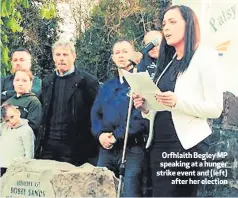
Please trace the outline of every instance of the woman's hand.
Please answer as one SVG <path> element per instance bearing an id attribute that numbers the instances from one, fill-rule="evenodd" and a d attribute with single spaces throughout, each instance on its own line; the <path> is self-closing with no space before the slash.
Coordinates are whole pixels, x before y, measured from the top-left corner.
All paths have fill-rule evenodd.
<path id="1" fill-rule="evenodd" d="M 143 111 L 143 113 L 147 114 L 149 111 L 145 108 L 145 104 L 143 103 L 145 103 L 145 99 L 139 95 L 134 93 L 133 92 L 132 98 L 133 96 L 133 101 L 135 108 L 141 111 Z"/>
<path id="2" fill-rule="evenodd" d="M 161 104 L 166 106 L 173 107 L 175 106 L 177 102 L 177 98 L 174 92 L 168 91 L 166 92 L 161 92 L 156 94 L 155 97 L 157 101 Z"/>

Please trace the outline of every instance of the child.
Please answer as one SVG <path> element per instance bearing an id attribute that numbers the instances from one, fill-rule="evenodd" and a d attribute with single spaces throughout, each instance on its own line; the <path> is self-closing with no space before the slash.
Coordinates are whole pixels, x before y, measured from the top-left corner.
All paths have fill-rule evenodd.
<path id="1" fill-rule="evenodd" d="M 4 174 L 6 170 L 6 169 L 11 163 L 14 158 L 19 157 L 33 158 L 34 156 L 34 143 L 35 137 L 32 129 L 28 124 L 28 120 L 20 118 L 20 112 L 15 106 L 8 104 L 4 104 L 1 108 L 2 118 L 3 122 L 1 123 L 0 140 L 0 165 L 2 174 Z"/>
<path id="2" fill-rule="evenodd" d="M 30 70 L 18 69 L 16 70 L 14 78 L 13 83 L 16 94 L 7 100 L 6 102 L 15 106 L 18 107 L 21 113 L 21 118 L 25 118 L 29 121 L 29 125 L 33 130 L 35 135 L 36 135 L 40 125 L 42 113 L 42 106 L 39 100 L 36 95 L 36 94 L 32 93 L 31 91 L 33 76 Z"/>

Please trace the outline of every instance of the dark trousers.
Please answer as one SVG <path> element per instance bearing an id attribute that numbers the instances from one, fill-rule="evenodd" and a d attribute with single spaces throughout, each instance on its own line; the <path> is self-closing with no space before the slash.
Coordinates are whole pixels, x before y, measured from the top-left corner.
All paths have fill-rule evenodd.
<path id="1" fill-rule="evenodd" d="M 177 153 L 178 152 L 182 154 L 184 152 L 193 154 L 193 152 L 197 152 L 202 154 L 207 151 L 208 147 L 207 144 L 201 143 L 189 150 L 184 150 L 179 142 L 159 142 L 161 143 L 154 144 L 151 149 L 150 156 L 151 167 L 152 177 L 152 192 L 153 190 L 152 196 L 155 197 L 196 197 L 199 185 L 200 184 L 189 184 L 189 180 L 199 180 L 202 178 L 198 176 L 161 176 L 156 173 L 168 170 L 178 172 L 195 171 L 204 170 L 200 167 L 191 167 L 191 163 L 195 162 L 201 162 L 201 159 L 196 158 L 163 158 L 162 155 L 165 151 L 167 154 L 171 152 Z M 177 162 L 175 161 L 190 164 L 190 167 L 169 167 L 165 168 L 161 167 L 161 163 L 170 162 Z M 183 180 L 188 180 L 187 184 L 172 184 L 172 180 L 176 180 L 176 178 Z"/>
<path id="2" fill-rule="evenodd" d="M 44 148 L 42 154 L 40 158 L 43 159 L 55 160 L 61 162 L 66 162 L 70 163 L 74 165 L 78 165 L 75 159 L 75 158 L 72 147 L 71 146 L 68 142 L 64 140 L 53 139 L 49 139 L 45 141 L 43 148 Z"/>
<path id="3" fill-rule="evenodd" d="M 133 147 L 128 147 L 126 151 L 126 157 L 125 170 L 123 190 L 121 195 L 125 197 L 139 197 L 142 195 L 141 188 L 141 183 L 142 179 L 141 176 L 144 157 L 144 152 L 142 147 L 140 146 L 131 146 Z M 101 148 L 100 149 L 99 157 L 97 166 L 102 167 L 106 167 L 112 171 L 118 176 L 119 167 L 121 162 L 122 154 L 122 148 L 117 148 L 115 145 L 112 149 L 108 150 Z"/>
<path id="4" fill-rule="evenodd" d="M 98 156 L 92 157 L 87 157 L 84 150 L 80 151 L 78 151 L 76 147 L 75 149 L 72 145 L 72 143 L 66 140 L 52 139 L 48 139 L 47 141 L 46 139 L 43 145 L 43 149 L 40 155 L 39 159 L 44 159 L 55 160 L 61 162 L 65 162 L 70 163 L 76 166 L 80 166 L 86 162 L 96 166 L 97 162 Z"/>

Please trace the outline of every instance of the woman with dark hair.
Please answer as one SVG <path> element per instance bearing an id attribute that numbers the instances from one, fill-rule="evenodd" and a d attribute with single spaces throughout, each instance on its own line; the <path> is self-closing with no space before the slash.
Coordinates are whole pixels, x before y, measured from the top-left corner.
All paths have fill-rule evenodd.
<path id="1" fill-rule="evenodd" d="M 134 94 L 134 106 L 142 111 L 142 115 L 150 120 L 150 131 L 147 143 L 147 149 L 150 145 L 150 159 L 152 171 L 152 184 L 154 197 L 163 196 L 175 197 L 196 196 L 200 177 L 197 173 L 202 169 L 203 160 L 199 154 L 203 154 L 207 152 L 208 146 L 206 138 L 211 134 L 211 130 L 207 122 L 207 118 L 218 118 L 222 112 L 223 106 L 223 100 L 222 89 L 220 83 L 217 55 L 214 50 L 203 47 L 200 43 L 200 35 L 198 19 L 193 11 L 188 7 L 182 5 L 169 7 L 165 12 L 163 16 L 163 38 L 160 49 L 160 56 L 157 69 L 154 80 L 161 92 L 154 94 L 158 104 L 167 106 L 168 111 L 156 111 L 146 109 L 144 96 Z"/>

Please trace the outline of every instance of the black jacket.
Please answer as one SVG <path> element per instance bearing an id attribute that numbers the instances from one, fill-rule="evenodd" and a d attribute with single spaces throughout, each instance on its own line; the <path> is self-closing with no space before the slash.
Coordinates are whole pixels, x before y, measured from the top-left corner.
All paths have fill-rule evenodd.
<path id="1" fill-rule="evenodd" d="M 29 123 L 29 125 L 33 130 L 35 135 L 37 135 L 39 127 L 41 122 L 42 114 L 42 106 L 39 100 L 36 95 L 37 94 L 31 93 L 27 93 L 17 97 L 16 93 L 15 95 L 14 95 L 5 102 L 8 103 L 18 107 L 21 113 L 21 118 L 23 118 L 28 119 Z"/>
<path id="2" fill-rule="evenodd" d="M 148 72 L 150 76 L 152 80 L 153 79 L 154 79 L 155 74 L 157 66 L 156 63 L 157 65 L 157 59 L 154 59 L 149 56 L 148 54 L 149 53 L 145 54 L 137 66 L 138 70 L 136 71 L 141 72 L 149 71 Z"/>
<path id="3" fill-rule="evenodd" d="M 89 158 L 97 155 L 97 150 L 98 146 L 95 139 L 92 135 L 91 131 L 90 112 L 99 87 L 99 83 L 96 78 L 89 74 L 85 72 L 81 71 L 77 68 L 75 68 L 75 74 L 70 83 L 69 87 L 71 87 L 70 94 L 66 96 L 68 101 L 67 103 L 68 107 L 71 111 L 69 128 L 67 129 L 68 133 L 68 138 L 67 138 L 70 142 L 70 144 L 75 152 L 75 157 L 80 161 L 85 161 Z M 54 85 L 56 77 L 56 72 L 50 74 L 43 79 L 42 86 L 42 90 L 41 99 L 43 106 L 43 117 L 39 135 L 38 140 L 39 138 L 42 146 L 47 135 L 47 121 L 49 120 L 50 108 L 51 108 Z"/>

